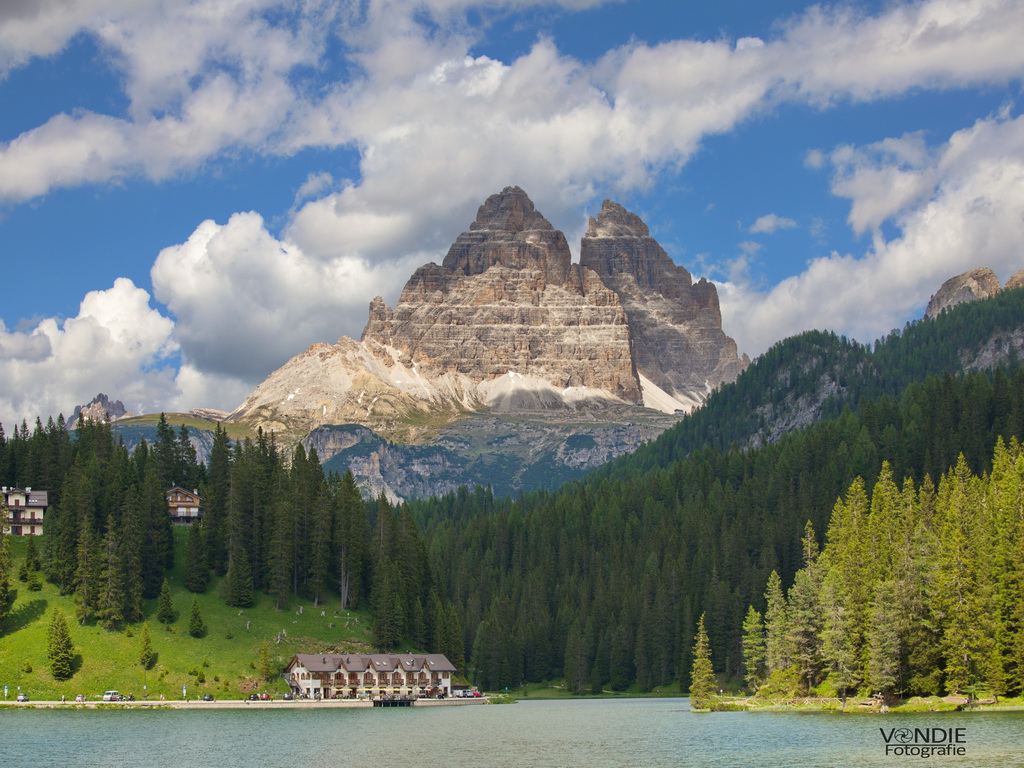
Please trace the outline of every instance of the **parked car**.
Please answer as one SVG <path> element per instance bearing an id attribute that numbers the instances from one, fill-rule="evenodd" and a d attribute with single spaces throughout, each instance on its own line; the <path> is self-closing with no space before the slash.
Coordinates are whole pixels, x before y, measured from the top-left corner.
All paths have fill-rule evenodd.
<path id="1" fill-rule="evenodd" d="M 249 702 L 250 701 L 256 701 L 260 700 L 260 696 L 259 695 L 255 693 L 251 693 L 248 697 Z"/>
<path id="2" fill-rule="evenodd" d="M 22 692 L 19 692 L 16 697 L 16 701 L 21 702 L 28 702 L 29 698 L 27 694 Z"/>
<path id="3" fill-rule="evenodd" d="M 282 699 L 285 700 L 293 700 L 294 696 L 291 692 L 287 692 L 283 694 Z"/>
<path id="4" fill-rule="evenodd" d="M 107 702 L 123 701 L 125 697 L 115 690 L 111 691 L 106 691 L 102 697 L 102 701 Z"/>

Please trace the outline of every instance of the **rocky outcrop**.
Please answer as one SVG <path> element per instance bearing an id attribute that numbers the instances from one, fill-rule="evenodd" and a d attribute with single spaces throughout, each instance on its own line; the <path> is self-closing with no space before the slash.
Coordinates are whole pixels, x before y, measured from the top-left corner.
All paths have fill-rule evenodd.
<path id="1" fill-rule="evenodd" d="M 1003 290 L 1010 290 L 1024 287 L 1024 270 L 1020 270 L 1012 275 L 1008 280 Z"/>
<path id="2" fill-rule="evenodd" d="M 581 245 L 581 266 L 593 270 L 618 297 L 626 313 L 632 336 L 632 352 L 638 374 L 644 384 L 645 399 L 655 399 L 655 388 L 677 400 L 685 410 L 721 383 L 733 381 L 750 361 L 738 356 L 735 342 L 724 333 L 716 287 L 702 278 L 694 283 L 688 270 L 676 264 L 650 235 L 647 227 L 640 218 L 616 203 L 605 200 L 598 217 L 592 217 Z"/>
<path id="3" fill-rule="evenodd" d="M 931 298 L 925 312 L 925 317 L 932 318 L 937 317 L 943 310 L 961 303 L 968 302 L 991 297 L 1000 291 L 1000 285 L 997 275 L 989 268 L 976 268 L 947 280 Z"/>
<path id="4" fill-rule="evenodd" d="M 270 375 L 229 418 L 298 438 L 322 424 L 362 424 L 388 439 L 408 441 L 433 433 L 458 416 L 485 408 L 500 411 L 646 405 L 667 413 L 694 408 L 718 384 L 733 380 L 748 362 L 736 356 L 736 344 L 723 333 L 716 289 L 704 279 L 694 283 L 688 271 L 674 264 L 637 216 L 608 201 L 584 238 L 581 264 L 573 264 L 566 238 L 540 214 L 522 188 L 509 187 L 485 200 L 468 230 L 459 235 L 440 264 L 427 264 L 414 271 L 394 308 L 375 297 L 360 341 L 342 337 L 336 345 L 316 344 Z"/>
<path id="5" fill-rule="evenodd" d="M 417 270 L 407 284 L 393 312 L 379 298 L 374 300 L 362 340 L 384 358 L 396 353 L 422 376 L 433 379 L 446 374 L 460 374 L 485 383 L 511 375 L 510 385 L 525 379 L 541 379 L 557 390 L 600 390 L 626 402 L 640 403 L 641 393 L 630 350 L 630 329 L 618 297 L 591 271 L 573 263 L 565 237 L 537 212 L 524 190 L 511 186 L 484 202 L 469 230 L 458 237 L 440 266 L 431 263 Z M 515 408 L 515 386 L 505 386 L 496 398 Z M 486 393 L 481 393 L 487 405 L 496 405 Z M 522 387 L 533 402 L 533 387 Z"/>
<path id="6" fill-rule="evenodd" d="M 103 393 L 99 393 L 96 397 L 84 406 L 76 405 L 72 415 L 65 425 L 67 429 L 72 430 L 80 418 L 98 422 L 109 421 L 113 422 L 119 419 L 130 418 L 132 415 L 119 400 L 111 401 L 109 397 Z"/>

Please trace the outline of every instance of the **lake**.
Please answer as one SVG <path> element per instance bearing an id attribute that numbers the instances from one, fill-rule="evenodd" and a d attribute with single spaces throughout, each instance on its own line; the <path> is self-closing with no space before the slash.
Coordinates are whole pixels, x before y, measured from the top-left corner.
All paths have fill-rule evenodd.
<path id="1" fill-rule="evenodd" d="M 873 766 L 935 766 L 1024 768 L 1024 712 L 859 715 L 815 712 L 692 713 L 686 699 L 526 701 L 508 705 L 385 709 L 191 710 L 0 710 L 0 766 L 122 766 L 134 768 L 234 768 L 263 766 L 392 766 L 598 768 L 695 766 L 863 768 Z M 912 748 L 926 741 L 933 745 L 952 735 L 961 755 L 920 757 Z"/>

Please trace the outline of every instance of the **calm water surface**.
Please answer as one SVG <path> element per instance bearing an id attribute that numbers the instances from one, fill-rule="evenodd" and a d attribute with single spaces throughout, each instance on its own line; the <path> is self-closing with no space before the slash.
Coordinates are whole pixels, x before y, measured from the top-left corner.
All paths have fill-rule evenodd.
<path id="1" fill-rule="evenodd" d="M 251 766 L 354 766 L 533 767 L 568 768 L 712 766 L 822 768 L 859 768 L 877 766 L 935 766 L 1024 768 L 1024 712 L 903 715 L 846 715 L 823 713 L 690 713 L 687 699 L 522 702 L 513 705 L 392 709 L 328 710 L 86 711 L 0 710 L 0 766 L 107 766 L 141 768 L 247 768 Z M 926 758 L 886 755 L 881 729 L 964 728 L 966 756 Z"/>

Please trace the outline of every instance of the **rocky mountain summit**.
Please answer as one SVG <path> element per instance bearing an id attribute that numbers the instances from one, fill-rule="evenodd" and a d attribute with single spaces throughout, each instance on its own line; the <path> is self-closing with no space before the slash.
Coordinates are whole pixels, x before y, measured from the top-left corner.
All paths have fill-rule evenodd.
<path id="1" fill-rule="evenodd" d="M 737 355 L 736 344 L 723 332 L 716 288 L 704 279 L 694 283 L 688 271 L 674 264 L 638 217 L 608 200 L 591 224 L 581 248 L 581 262 L 573 265 L 567 240 L 536 208 L 522 188 L 509 187 L 485 200 L 469 229 L 458 236 L 440 265 L 431 263 L 414 271 L 393 310 L 378 296 L 370 304 L 368 321 L 359 342 L 343 336 L 335 345 L 315 344 L 270 375 L 228 419 L 299 438 L 322 425 L 360 424 L 389 439 L 414 441 L 469 413 L 646 405 L 666 413 L 692 410 L 715 386 L 734 380 L 750 361 Z"/>
<path id="2" fill-rule="evenodd" d="M 100 393 L 85 405 L 76 405 L 72 414 L 66 425 L 67 430 L 72 430 L 80 418 L 99 422 L 108 421 L 112 422 L 121 419 L 130 418 L 132 415 L 120 400 L 111 401 L 105 393 Z"/>
<path id="3" fill-rule="evenodd" d="M 1001 287 L 997 275 L 989 268 L 982 267 L 970 270 L 947 280 L 931 298 L 925 312 L 925 317 L 932 318 L 937 317 L 943 310 L 961 303 L 988 298 L 995 295 L 1001 291 L 1024 287 L 1024 270 L 1020 270 L 1010 277 L 1005 286 Z"/>

